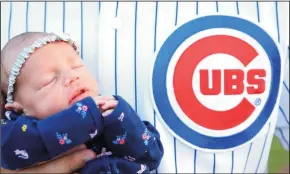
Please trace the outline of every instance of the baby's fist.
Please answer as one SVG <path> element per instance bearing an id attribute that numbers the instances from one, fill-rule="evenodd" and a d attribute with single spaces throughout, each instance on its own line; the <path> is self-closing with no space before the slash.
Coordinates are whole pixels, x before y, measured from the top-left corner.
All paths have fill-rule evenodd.
<path id="1" fill-rule="evenodd" d="M 101 112 L 103 117 L 110 115 L 114 110 L 118 103 L 118 101 L 112 96 L 98 96 L 94 98 L 96 103 L 99 108 Z"/>

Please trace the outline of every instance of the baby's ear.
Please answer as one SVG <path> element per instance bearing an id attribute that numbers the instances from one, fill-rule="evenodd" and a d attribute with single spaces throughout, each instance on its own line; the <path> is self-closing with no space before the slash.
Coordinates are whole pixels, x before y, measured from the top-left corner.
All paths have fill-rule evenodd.
<path id="1" fill-rule="evenodd" d="M 23 112 L 23 108 L 21 104 L 17 102 L 14 101 L 13 103 L 9 103 L 5 104 L 5 109 L 8 111 L 13 111 L 19 113 Z"/>

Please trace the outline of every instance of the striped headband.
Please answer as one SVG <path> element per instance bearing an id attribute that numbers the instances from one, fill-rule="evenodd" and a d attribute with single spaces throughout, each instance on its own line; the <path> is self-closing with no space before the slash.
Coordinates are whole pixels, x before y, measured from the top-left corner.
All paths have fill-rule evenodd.
<path id="1" fill-rule="evenodd" d="M 16 81 L 17 76 L 20 74 L 20 70 L 25 62 L 35 50 L 42 47 L 47 44 L 59 41 L 61 41 L 65 42 L 69 44 L 76 50 L 77 54 L 79 54 L 79 51 L 78 46 L 74 40 L 67 34 L 60 34 L 52 33 L 48 35 L 35 41 L 32 45 L 28 47 L 23 49 L 23 50 L 17 58 L 11 70 L 8 82 L 8 88 L 7 97 L 6 99 L 7 103 L 13 103 L 13 99 L 14 85 Z"/>

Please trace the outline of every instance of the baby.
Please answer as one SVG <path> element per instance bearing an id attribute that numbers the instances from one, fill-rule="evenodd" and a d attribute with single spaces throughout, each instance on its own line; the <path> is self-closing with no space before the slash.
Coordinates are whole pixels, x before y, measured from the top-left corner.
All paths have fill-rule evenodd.
<path id="1" fill-rule="evenodd" d="M 1 148 L 1 164 L 3 168 L 14 170 L 21 169 L 52 159 L 77 146 L 84 143 L 98 154 L 96 158 L 88 162 L 80 173 L 137 173 L 148 172 L 157 168 L 163 156 L 163 148 L 158 131 L 147 121 L 142 122 L 130 105 L 121 96 L 100 96 L 98 92 L 98 85 L 83 63 L 79 55 L 76 43 L 69 36 L 50 33 L 28 32 L 16 36 L 7 43 L 1 52 L 1 91 L 7 98 L 5 118 L 1 119 L 1 133 L 2 137 Z M 110 151 L 104 151 L 104 147 Z"/>

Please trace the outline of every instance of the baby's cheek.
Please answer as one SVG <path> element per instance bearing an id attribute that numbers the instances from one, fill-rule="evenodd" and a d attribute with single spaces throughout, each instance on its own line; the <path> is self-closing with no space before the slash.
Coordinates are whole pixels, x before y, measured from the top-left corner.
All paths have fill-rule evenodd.
<path id="1" fill-rule="evenodd" d="M 39 118 L 42 119 L 52 115 L 65 109 L 68 107 L 67 102 L 62 98 L 64 97 L 58 96 L 48 96 L 48 97 L 44 99 L 40 102 L 39 103 L 38 108 Z"/>

